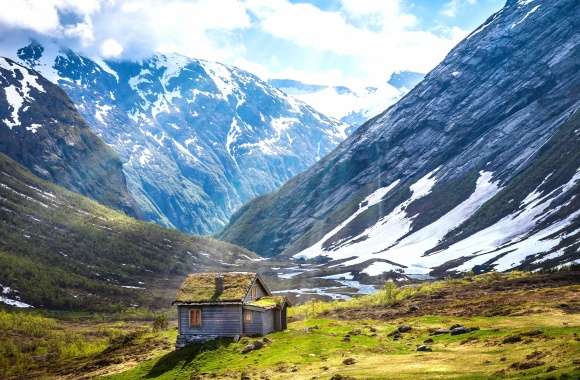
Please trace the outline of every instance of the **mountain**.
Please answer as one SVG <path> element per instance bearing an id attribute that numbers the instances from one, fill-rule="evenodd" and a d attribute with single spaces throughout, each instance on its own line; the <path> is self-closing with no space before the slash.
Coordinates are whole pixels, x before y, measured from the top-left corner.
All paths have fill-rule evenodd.
<path id="1" fill-rule="evenodd" d="M 188 232 L 206 234 L 219 230 L 242 204 L 259 195 L 272 191 L 328 153 L 346 137 L 346 126 L 315 111 L 309 106 L 286 95 L 248 72 L 222 64 L 175 55 L 156 55 L 138 62 L 92 59 L 48 43 L 33 42 L 13 53 L 18 61 L 33 68 L 58 85 L 68 94 L 93 131 L 120 155 L 130 191 L 145 219 Z"/>
<path id="2" fill-rule="evenodd" d="M 407 92 L 416 86 L 423 79 L 425 75 L 420 73 L 409 71 L 397 71 L 392 74 L 387 83 L 396 88 L 401 90 L 405 88 Z"/>
<path id="3" fill-rule="evenodd" d="M 338 270 L 358 264 L 361 273 L 373 276 L 392 271 L 407 274 L 440 275 L 461 271 L 509 270 L 515 268 L 556 267 L 579 260 L 580 126 L 580 4 L 573 0 L 546 1 L 510 1 L 453 49 L 444 60 L 399 102 L 366 123 L 329 155 L 305 172 L 292 179 L 277 192 L 259 198 L 240 209 L 220 236 L 265 256 L 280 255 L 304 259 L 315 258 Z"/>
<path id="4" fill-rule="evenodd" d="M 212 239 L 190 236 L 149 223 L 138 221 L 77 194 L 38 178 L 16 162 L 0 153 L 0 289 L 0 302 L 23 307 L 29 306 L 63 310 L 99 310 L 108 311 L 137 306 L 167 307 L 174 294 L 174 290 L 187 274 L 194 271 L 222 269 L 226 267 L 237 268 L 256 259 L 255 254 L 241 248 Z"/>
<path id="5" fill-rule="evenodd" d="M 423 78 L 423 74 L 408 71 L 394 72 L 387 82 L 374 86 L 355 88 L 344 86 L 332 86 L 311 84 L 289 79 L 270 79 L 268 83 L 290 95 L 301 100 L 327 115 L 331 116 L 351 126 L 348 131 L 349 134 L 368 119 L 376 115 L 399 99 L 417 84 Z"/>
<path id="6" fill-rule="evenodd" d="M 6 154 L 26 167 L 38 176 L 90 197 L 106 205 L 120 209 L 131 214 L 135 214 L 133 201 L 128 193 L 121 162 L 115 153 L 95 135 L 81 117 L 68 97 L 59 87 L 50 82 L 34 71 L 20 65 L 9 59 L 0 57 L 0 152 Z"/>

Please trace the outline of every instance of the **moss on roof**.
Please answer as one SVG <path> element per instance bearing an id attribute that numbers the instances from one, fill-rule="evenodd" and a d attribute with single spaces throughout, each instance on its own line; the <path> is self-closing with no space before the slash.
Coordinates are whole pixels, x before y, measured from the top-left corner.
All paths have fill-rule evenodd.
<path id="1" fill-rule="evenodd" d="M 280 296 L 266 296 L 258 299 L 254 301 L 248 303 L 248 305 L 264 308 L 268 309 L 282 306 L 283 304 L 287 302 L 286 297 Z"/>
<path id="2" fill-rule="evenodd" d="M 186 278 L 177 292 L 175 302 L 181 303 L 214 302 L 241 302 L 256 278 L 256 274 L 247 272 L 225 272 L 221 273 L 213 272 L 207 272 L 205 273 L 199 273 L 191 274 Z"/>

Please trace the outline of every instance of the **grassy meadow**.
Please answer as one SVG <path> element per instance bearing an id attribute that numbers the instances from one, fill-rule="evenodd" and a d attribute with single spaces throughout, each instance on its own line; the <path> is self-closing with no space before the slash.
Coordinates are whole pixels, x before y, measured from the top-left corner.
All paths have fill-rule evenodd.
<path id="1" fill-rule="evenodd" d="M 194 345 L 175 351 L 173 347 L 176 335 L 175 316 L 168 314 L 168 320 L 146 312 L 113 315 L 63 314 L 43 315 L 27 312 L 0 312 L 0 337 L 1 341 L 0 378 L 21 378 L 25 374 L 34 378 L 99 378 L 112 380 L 131 379 L 383 379 L 572 379 L 580 377 L 580 295 L 579 272 L 540 274 L 514 272 L 509 274 L 488 274 L 401 287 L 389 283 L 378 293 L 345 301 L 324 302 L 315 301 L 290 308 L 289 330 L 268 335 L 265 343 L 262 337 L 245 337 L 238 341 L 225 339 Z M 455 335 L 437 329 L 448 329 L 454 325 L 465 326 L 468 331 Z M 244 346 L 259 340 L 264 342 L 263 348 L 243 353 Z"/>

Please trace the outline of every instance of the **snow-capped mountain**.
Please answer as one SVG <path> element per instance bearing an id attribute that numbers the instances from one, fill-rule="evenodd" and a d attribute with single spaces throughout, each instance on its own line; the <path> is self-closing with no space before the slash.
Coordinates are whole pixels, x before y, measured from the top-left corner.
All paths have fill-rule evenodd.
<path id="1" fill-rule="evenodd" d="M 394 72 L 387 82 L 374 86 L 355 88 L 344 86 L 331 86 L 305 83 L 289 79 L 272 79 L 268 81 L 272 86 L 280 89 L 286 93 L 303 101 L 308 104 L 312 105 L 315 109 L 341 121 L 351 126 L 349 133 L 369 119 L 393 104 L 414 87 L 423 78 L 423 74 L 406 71 Z"/>
<path id="2" fill-rule="evenodd" d="M 128 193 L 121 162 L 116 154 L 92 132 L 65 93 L 58 87 L 37 73 L 9 59 L 0 57 L 0 151 L 25 166 L 33 173 L 42 178 L 64 186 L 68 189 L 88 196 L 103 204 L 117 208 L 134 215 L 134 203 Z"/>
<path id="3" fill-rule="evenodd" d="M 357 266 L 363 274 L 374 276 L 393 271 L 408 274 L 437 275 L 457 271 L 524 268 L 556 267 L 580 260 L 580 5 L 576 0 L 541 1 L 537 0 L 509 0 L 506 5 L 466 38 L 418 85 L 396 104 L 361 127 L 328 156 L 275 193 L 252 202 L 235 215 L 220 237 L 249 248 L 264 256 L 283 255 L 309 259 L 322 257 L 331 260 L 328 266 L 336 269 Z"/>
<path id="4" fill-rule="evenodd" d="M 138 62 L 90 59 L 67 49 L 61 49 L 51 44 L 33 42 L 17 51 L 14 58 L 38 71 L 65 90 L 93 130 L 120 155 L 130 192 L 147 219 L 188 232 L 207 234 L 220 229 L 228 220 L 231 214 L 245 202 L 257 196 L 274 190 L 326 154 L 346 137 L 346 126 L 317 112 L 307 105 L 288 96 L 246 71 L 216 63 L 174 55 L 156 55 Z"/>

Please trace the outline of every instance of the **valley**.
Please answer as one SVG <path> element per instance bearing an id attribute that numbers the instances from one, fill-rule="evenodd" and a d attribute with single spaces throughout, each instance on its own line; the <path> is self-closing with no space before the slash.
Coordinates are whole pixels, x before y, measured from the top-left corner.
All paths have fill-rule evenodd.
<path id="1" fill-rule="evenodd" d="M 313 302 L 290 308 L 291 322 L 287 331 L 270 334 L 262 348 L 248 353 L 241 353 L 242 347 L 259 338 L 243 338 L 239 342 L 220 340 L 173 351 L 176 332 L 173 322 L 160 329 L 153 329 L 154 315 L 93 316 L 80 314 L 51 314 L 42 317 L 22 312 L 0 312 L 0 338 L 11 341 L 15 351 L 25 342 L 30 346 L 27 352 L 1 356 L 6 358 L 0 368 L 5 377 L 10 378 L 24 372 L 47 378 L 162 379 L 248 378 L 253 379 L 431 379 L 435 378 L 472 379 L 506 378 L 521 379 L 572 379 L 580 374 L 580 323 L 580 273 L 574 269 L 551 273 L 529 274 L 521 272 L 506 274 L 487 274 L 400 288 L 388 286 L 374 294 L 349 301 Z M 25 360 L 32 355 L 51 355 L 54 360 L 32 362 Z M 66 342 L 77 351 L 54 348 L 56 340 Z M 458 325 L 472 329 L 455 334 L 444 329 Z M 30 331 L 31 322 L 38 327 Z"/>
<path id="2" fill-rule="evenodd" d="M 268 0 L 43 2 L 15 0 L 0 17 L 0 380 L 269 379 L 351 380 L 370 379 L 580 379 L 580 4 L 578 0 L 432 1 Z"/>

